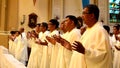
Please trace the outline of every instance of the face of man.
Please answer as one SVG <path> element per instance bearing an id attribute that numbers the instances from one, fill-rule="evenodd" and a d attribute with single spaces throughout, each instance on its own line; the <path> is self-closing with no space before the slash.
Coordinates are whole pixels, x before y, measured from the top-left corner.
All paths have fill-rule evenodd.
<path id="1" fill-rule="evenodd" d="M 89 26 L 91 23 L 90 23 L 93 18 L 93 13 L 89 13 L 88 8 L 84 8 L 82 14 L 82 18 L 85 24 Z"/>
<path id="2" fill-rule="evenodd" d="M 55 29 L 55 25 L 53 25 L 50 21 L 48 24 L 48 30 L 50 30 L 50 31 Z"/>
<path id="3" fill-rule="evenodd" d="M 40 31 L 40 26 L 38 25 L 36 25 L 35 30 L 38 34 Z"/>
<path id="4" fill-rule="evenodd" d="M 114 34 L 118 34 L 119 33 L 119 29 L 118 31 L 116 27 L 113 27 L 113 32 Z"/>
<path id="5" fill-rule="evenodd" d="M 41 24 L 40 26 L 40 30 L 43 32 L 47 29 Z"/>
<path id="6" fill-rule="evenodd" d="M 61 21 L 60 28 L 62 30 L 64 30 L 65 26 L 64 27 L 65 21 L 63 21 L 62 23 Z"/>
<path id="7" fill-rule="evenodd" d="M 72 23 L 72 21 L 68 18 L 66 18 L 65 21 L 64 25 L 66 29 L 67 31 Z"/>

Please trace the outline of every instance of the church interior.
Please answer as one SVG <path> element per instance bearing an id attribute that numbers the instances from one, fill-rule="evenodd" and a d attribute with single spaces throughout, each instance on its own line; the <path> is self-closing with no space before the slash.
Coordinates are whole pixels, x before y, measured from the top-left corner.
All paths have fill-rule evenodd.
<path id="1" fill-rule="evenodd" d="M 100 10 L 99 19 L 99 21 L 103 23 L 104 25 L 108 25 L 109 26 L 111 30 L 110 29 L 111 34 L 113 30 L 112 29 L 113 25 L 118 24 L 120 24 L 120 1 L 118 0 L 0 0 L 0 40 L 0 46 L 2 46 L 6 47 L 4 48 L 1 47 L 0 50 L 2 50 L 3 49 L 6 54 L 7 50 L 8 48 L 9 50 L 9 39 L 10 31 L 16 31 L 20 29 L 20 28 L 24 28 L 26 33 L 29 31 L 33 30 L 35 25 L 36 24 L 44 22 L 47 22 L 47 24 L 50 19 L 56 19 L 60 22 L 62 22 L 67 15 L 73 15 L 77 17 L 82 15 L 83 8 L 87 5 L 90 4 L 94 4 L 98 6 Z M 26 68 L 26 66 L 20 63 L 16 60 L 15 59 L 13 63 L 17 63 L 16 64 L 14 64 L 9 67 L 7 65 L 3 64 L 0 62 L 0 68 Z M 0 56 L 0 61 L 2 60 L 1 55 Z M 11 63 L 12 63 L 11 59 L 10 62 Z M 21 65 L 19 66 L 17 66 L 17 65 Z M 8 60 L 3 60 L 6 61 Z M 4 67 L 1 66 L 3 65 Z M 9 55 L 8 57 L 10 57 Z M 32 23 L 34 24 L 31 24 Z"/>

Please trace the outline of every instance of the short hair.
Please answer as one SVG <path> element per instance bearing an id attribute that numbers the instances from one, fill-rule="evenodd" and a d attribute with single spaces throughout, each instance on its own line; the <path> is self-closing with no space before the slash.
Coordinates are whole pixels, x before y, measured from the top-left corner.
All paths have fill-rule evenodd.
<path id="1" fill-rule="evenodd" d="M 19 31 L 21 32 L 25 32 L 23 31 L 25 30 L 22 26 Z"/>
<path id="2" fill-rule="evenodd" d="M 77 18 L 76 17 L 72 15 L 69 15 L 65 17 L 68 18 L 73 21 L 74 21 L 75 26 L 77 26 L 78 22 Z"/>
<path id="3" fill-rule="evenodd" d="M 47 29 L 48 29 L 48 24 L 46 22 L 42 22 L 41 25 Z"/>
<path id="4" fill-rule="evenodd" d="M 11 33 L 12 35 L 17 33 L 18 32 L 20 35 L 20 32 L 18 31 L 14 31 L 10 31 L 10 35 Z"/>
<path id="5" fill-rule="evenodd" d="M 15 31 L 10 31 L 10 34 L 15 34 Z"/>
<path id="6" fill-rule="evenodd" d="M 57 27 L 58 29 L 59 23 L 56 19 L 52 19 L 48 21 L 50 22 L 54 25 L 56 25 L 56 29 Z"/>
<path id="7" fill-rule="evenodd" d="M 116 24 L 112 27 L 115 27 L 118 31 L 120 29 L 120 25 L 118 24 Z"/>
<path id="8" fill-rule="evenodd" d="M 78 23 L 77 28 L 80 29 L 83 25 L 83 21 L 82 17 L 78 16 L 80 17 L 77 17 Z"/>
<path id="9" fill-rule="evenodd" d="M 95 4 L 91 4 L 89 5 L 88 5 L 84 8 L 88 8 L 88 10 L 91 15 L 92 12 L 95 16 L 96 20 L 100 19 L 99 18 L 99 10 L 98 6 L 94 5 Z"/>
<path id="10" fill-rule="evenodd" d="M 110 27 L 107 25 L 103 25 L 104 29 L 109 33 L 110 33 Z"/>
<path id="11" fill-rule="evenodd" d="M 36 26 L 38 25 L 40 27 L 41 24 L 39 23 L 37 23 Z"/>

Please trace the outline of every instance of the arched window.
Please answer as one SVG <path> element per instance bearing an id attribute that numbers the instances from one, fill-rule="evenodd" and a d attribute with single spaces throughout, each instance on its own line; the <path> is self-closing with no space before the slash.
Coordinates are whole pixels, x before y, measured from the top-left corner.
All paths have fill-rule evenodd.
<path id="1" fill-rule="evenodd" d="M 109 19 L 110 23 L 120 23 L 120 0 L 109 0 L 109 8 L 110 20 Z"/>

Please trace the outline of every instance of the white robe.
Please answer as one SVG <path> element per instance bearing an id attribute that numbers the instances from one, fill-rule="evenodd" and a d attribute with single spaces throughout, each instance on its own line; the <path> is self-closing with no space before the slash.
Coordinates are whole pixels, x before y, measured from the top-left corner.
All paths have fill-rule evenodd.
<path id="1" fill-rule="evenodd" d="M 87 29 L 83 35 L 81 36 L 80 41 L 83 45 L 85 48 L 85 55 L 77 52 L 74 52 L 71 59 L 70 66 L 69 68 L 112 68 L 112 54 L 109 41 L 109 37 L 107 33 L 104 29 L 101 23 L 97 22 L 93 27 L 89 28 L 87 28 Z"/>
<path id="2" fill-rule="evenodd" d="M 49 42 L 48 45 L 48 50 L 49 62 L 50 66 L 48 67 L 53 68 L 54 68 L 56 64 L 53 63 L 55 63 L 55 59 L 56 59 L 58 53 L 57 53 L 59 49 L 59 48 L 57 44 L 54 45 Z M 52 37 L 54 35 L 59 35 L 59 31 L 57 30 L 55 30 L 48 35 L 48 36 Z"/>
<path id="3" fill-rule="evenodd" d="M 43 51 L 44 53 L 43 48 L 43 46 L 39 44 L 36 44 L 34 39 L 32 42 L 33 43 L 29 42 L 32 44 L 31 48 L 31 52 L 28 64 L 27 68 L 42 68 L 41 65 L 43 63 L 42 59 Z M 39 39 L 42 41 L 46 40 L 45 39 L 45 35 L 44 35 L 46 32 L 45 33 L 41 32 L 39 34 Z"/>
<path id="4" fill-rule="evenodd" d="M 114 51 L 113 66 L 113 68 L 120 68 L 120 60 L 119 62 L 120 58 L 119 60 L 120 56 L 120 51 L 115 48 L 115 47 L 113 47 Z M 114 34 L 111 38 L 113 46 L 117 45 L 115 46 L 119 47 L 117 48 L 120 48 L 120 42 L 119 41 L 115 39 L 115 35 Z"/>
<path id="5" fill-rule="evenodd" d="M 49 60 L 48 53 L 48 46 L 44 45 L 42 45 L 42 54 L 41 61 L 40 68 L 49 68 L 49 61 L 48 58 Z M 49 33 L 47 30 L 46 32 L 42 33 L 39 34 L 39 38 L 41 38 L 41 42 L 42 41 L 46 40 L 46 36 L 50 34 Z M 41 35 L 40 36 L 40 34 L 41 34 Z"/>
<path id="6" fill-rule="evenodd" d="M 27 68 L 40 68 L 41 61 L 42 53 L 42 46 L 38 44 L 37 45 L 34 41 L 32 44 L 32 45 L 30 57 L 29 59 Z"/>
<path id="7" fill-rule="evenodd" d="M 43 52 L 41 60 L 40 68 L 49 68 L 49 60 L 48 51 L 48 47 L 47 46 L 43 46 Z"/>
<path id="8" fill-rule="evenodd" d="M 40 68 L 50 68 L 50 62 L 53 62 L 51 61 L 52 51 L 54 51 L 54 47 L 53 49 L 54 45 L 52 45 L 52 44 L 48 42 L 48 46 L 44 46 L 43 44 L 43 52 L 41 61 Z M 46 36 L 50 36 L 51 38 L 51 36 L 56 34 L 57 35 L 60 33 L 56 30 L 55 29 L 52 33 L 48 32 L 45 32 L 43 38 L 42 42 L 43 41 L 46 40 Z"/>
<path id="9" fill-rule="evenodd" d="M 116 49 L 115 49 L 114 53 L 113 64 L 113 68 L 120 68 L 120 51 Z M 116 46 L 119 48 L 120 48 L 120 42 L 118 42 Z"/>
<path id="10" fill-rule="evenodd" d="M 15 55 L 16 43 L 10 39 L 9 40 L 9 53 L 13 55 L 14 57 Z"/>
<path id="11" fill-rule="evenodd" d="M 64 47 L 60 44 L 58 45 L 60 45 L 57 58 L 56 63 L 56 68 L 66 68 L 65 60 L 64 55 L 64 51 L 65 47 Z M 69 32 L 67 32 L 64 34 L 60 36 L 64 38 L 67 37 L 67 33 Z"/>
<path id="12" fill-rule="evenodd" d="M 15 40 L 16 45 L 15 54 L 15 58 L 26 65 L 26 61 L 28 61 L 28 57 L 27 48 L 27 39 L 22 38 L 20 34 Z"/>
<path id="13" fill-rule="evenodd" d="M 71 61 L 72 51 L 69 50 L 61 46 L 59 51 L 59 55 L 57 59 L 57 61 L 56 68 L 68 68 L 69 67 L 70 59 Z M 64 34 L 63 38 L 70 42 L 71 44 L 75 41 L 78 41 L 81 35 L 80 36 L 80 31 L 78 29 L 74 28 L 74 29 L 69 32 L 68 32 L 65 34 Z"/>

